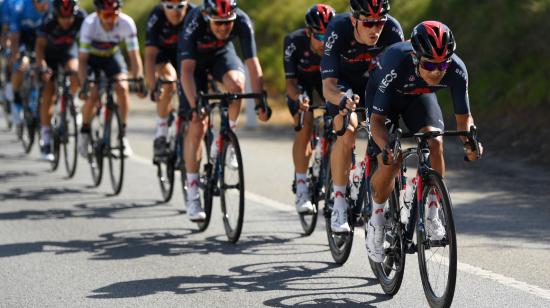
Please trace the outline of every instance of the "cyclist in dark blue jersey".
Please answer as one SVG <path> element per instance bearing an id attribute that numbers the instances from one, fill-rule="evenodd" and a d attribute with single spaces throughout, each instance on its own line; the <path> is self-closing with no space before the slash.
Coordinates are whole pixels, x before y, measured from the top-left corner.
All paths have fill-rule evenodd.
<path id="1" fill-rule="evenodd" d="M 256 52 L 256 47 L 253 28 L 250 18 L 242 10 L 238 9 L 236 0 L 204 0 L 202 7 L 192 10 L 186 20 L 178 42 L 178 50 L 181 63 L 181 82 L 184 92 L 180 105 L 180 112 L 189 115 L 191 121 L 185 136 L 185 159 L 187 174 L 187 183 L 196 183 L 188 186 L 186 199 L 188 217 L 193 221 L 201 221 L 206 217 L 200 203 L 198 187 L 198 173 L 200 162 L 195 158 L 200 156 L 200 143 L 206 131 L 206 119 L 201 119 L 195 111 L 197 94 L 201 91 L 207 92 L 208 88 L 208 73 L 216 80 L 222 83 L 225 90 L 235 93 L 243 93 L 245 85 L 245 71 L 243 63 L 237 55 L 232 42 L 233 38 L 238 38 L 242 52 L 250 77 L 252 92 L 259 92 L 263 91 L 263 74 Z M 241 105 L 241 101 L 230 104 L 229 113 L 229 123 L 232 129 L 236 128 Z M 259 118 L 267 122 L 270 111 L 259 107 Z M 237 165 L 234 154 L 230 160 L 233 166 Z"/>
<path id="2" fill-rule="evenodd" d="M 368 83 L 366 94 L 369 107 L 371 131 L 378 153 L 385 152 L 388 161 L 384 164 L 383 155 L 378 155 L 378 168 L 375 172 L 371 181 L 373 196 L 373 214 L 368 224 L 367 245 L 369 256 L 374 262 L 382 262 L 384 258 L 384 225 L 385 221 L 384 210 L 387 201 L 394 187 L 394 180 L 399 170 L 400 160 L 388 146 L 388 129 L 386 125 L 387 118 L 396 123 L 400 115 L 410 132 L 444 131 L 443 117 L 435 92 L 442 89 L 450 89 L 453 101 L 457 130 L 467 131 L 474 122 L 470 109 L 468 94 L 468 75 L 465 64 L 455 53 L 455 41 L 452 33 L 446 25 L 436 21 L 426 21 L 416 26 L 413 31 L 411 41 L 396 44 L 387 49 L 381 59 L 377 68 Z M 437 197 L 433 194 L 427 203 L 427 213 L 426 228 L 429 236 L 436 240 L 444 237 L 445 230 L 437 214 L 438 208 Z M 444 177 L 445 173 L 442 137 L 429 140 L 431 166 Z M 466 137 L 461 137 L 467 157 L 471 160 L 476 160 L 476 153 L 472 151 Z M 480 155 L 484 148 L 480 145 Z"/>
<path id="3" fill-rule="evenodd" d="M 43 16 L 46 14 L 49 4 L 49 0 L 13 0 L 10 7 L 9 26 L 9 36 L 11 52 L 11 58 L 10 62 L 13 64 L 12 75 L 11 77 L 14 95 L 14 99 L 12 107 L 12 120 L 16 127 L 18 137 L 21 137 L 21 133 L 22 117 L 21 113 L 22 109 L 22 99 L 19 90 L 23 80 L 24 73 L 29 67 L 29 59 L 26 53 L 33 52 L 35 45 L 36 31 L 41 24 Z"/>
<path id="4" fill-rule="evenodd" d="M 326 29 L 335 12 L 333 8 L 324 4 L 317 4 L 309 9 L 305 17 L 306 28 L 299 29 L 287 35 L 284 41 L 284 65 L 286 81 L 287 100 L 288 106 L 296 125 L 299 120 L 299 110 L 305 111 L 303 127 L 295 136 L 292 153 L 295 169 L 296 193 L 296 199 L 295 203 L 298 213 L 305 213 L 313 211 L 313 206 L 310 200 L 309 189 L 307 182 L 307 170 L 312 151 L 310 142 L 312 131 L 313 114 L 307 111 L 311 103 L 310 98 L 313 98 L 313 92 L 316 91 L 318 96 L 322 99 L 322 84 L 320 70 L 320 63 L 323 50 Z"/>
<path id="5" fill-rule="evenodd" d="M 353 112 L 357 103 L 364 104 L 364 90 L 371 70 L 375 67 L 377 55 L 390 45 L 403 40 L 403 35 L 401 27 L 398 21 L 388 14 L 390 9 L 389 0 L 350 0 L 351 14 L 341 14 L 335 17 L 329 25 L 325 42 L 324 54 L 321 63 L 321 72 L 323 80 L 323 90 L 324 96 L 329 102 L 327 106 L 330 115 L 334 117 L 334 126 L 338 131 L 343 124 L 343 117 L 348 111 Z M 334 186 L 335 198 L 331 221 L 331 227 L 334 232 L 350 232 L 350 227 L 347 221 L 347 214 L 348 206 L 345 196 L 349 173 L 352 166 L 352 155 L 356 136 L 355 132 L 358 122 L 357 114 L 353 113 L 345 135 L 338 137 L 331 153 L 331 169 Z M 344 94 L 350 90 L 355 94 L 351 99 Z"/>
<path id="6" fill-rule="evenodd" d="M 176 84 L 166 84 L 162 85 L 162 90 L 158 98 L 154 90 L 157 78 L 167 81 L 170 80 L 177 80 L 177 45 L 178 35 L 183 28 L 184 19 L 190 10 L 195 7 L 186 0 L 161 0 L 159 5 L 154 8 L 148 17 L 145 46 L 145 75 L 146 81 L 151 92 L 151 99 L 157 102 L 157 121 L 156 134 L 154 144 L 154 156 L 160 156 L 166 154 L 168 127 L 168 115 L 173 108 L 171 103 L 173 95 L 176 90 Z"/>
<path id="7" fill-rule="evenodd" d="M 43 73 L 43 81 L 42 98 L 40 110 L 41 124 L 41 146 L 42 158 L 50 161 L 53 157 L 50 148 L 51 122 L 52 111 L 52 103 L 55 97 L 55 86 L 54 82 L 55 74 L 60 66 L 66 71 L 74 74 L 70 78 L 71 85 L 70 89 L 73 96 L 76 94 L 79 88 L 79 82 L 77 74 L 78 70 L 77 47 L 76 41 L 83 21 L 86 16 L 86 12 L 79 8 L 77 0 L 54 0 L 52 3 L 53 7 L 53 11 L 46 16 L 42 24 L 37 31 L 37 37 L 35 50 L 36 56 L 36 61 Z"/>

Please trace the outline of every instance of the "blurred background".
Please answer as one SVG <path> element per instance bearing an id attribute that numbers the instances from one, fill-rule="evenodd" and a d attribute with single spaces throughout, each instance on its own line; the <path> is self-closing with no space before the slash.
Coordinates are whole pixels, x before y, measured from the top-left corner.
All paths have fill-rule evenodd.
<path id="1" fill-rule="evenodd" d="M 457 41 L 457 52 L 468 67 L 471 108 L 488 152 L 498 155 L 539 165 L 550 170 L 550 156 L 544 154 L 550 152 L 550 143 L 546 136 L 550 135 L 550 44 L 548 40 L 550 31 L 550 0 L 392 0 L 390 13 L 401 22 L 406 38 L 410 37 L 411 29 L 420 21 L 432 19 L 446 23 L 454 33 Z M 276 124 L 290 124 L 290 116 L 286 110 L 283 67 L 282 63 L 283 39 L 286 34 L 302 26 L 305 12 L 312 5 L 320 2 L 307 0 L 239 0 L 238 4 L 254 21 L 259 54 L 272 104 L 276 105 Z M 137 24 L 141 45 L 145 34 L 145 24 L 149 13 L 159 0 L 125 0 L 123 11 L 133 17 Z M 454 129 L 454 120 L 448 91 L 441 91 L 438 96 L 447 119 L 447 128 Z M 324 0 L 323 3 L 330 4 L 339 12 L 349 11 L 347 0 Z M 82 4 L 90 13 L 92 0 L 82 0 Z M 202 1 L 190 1 L 198 4 Z"/>

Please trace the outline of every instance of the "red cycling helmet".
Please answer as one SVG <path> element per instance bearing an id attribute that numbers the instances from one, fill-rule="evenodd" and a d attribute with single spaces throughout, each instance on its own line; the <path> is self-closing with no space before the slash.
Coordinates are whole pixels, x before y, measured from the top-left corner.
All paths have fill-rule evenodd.
<path id="1" fill-rule="evenodd" d="M 361 14 L 367 17 L 380 18 L 384 16 L 389 13 L 390 7 L 389 0 L 350 0 L 350 7 L 354 17 L 358 18 Z"/>
<path id="2" fill-rule="evenodd" d="M 237 17 L 235 11 L 237 8 L 237 0 L 204 0 L 203 5 L 203 10 L 211 17 L 219 19 L 233 19 Z"/>
<path id="3" fill-rule="evenodd" d="M 54 0 L 53 2 L 53 6 L 54 12 L 56 16 L 65 17 L 70 17 L 76 15 L 79 9 L 77 0 Z"/>
<path id="4" fill-rule="evenodd" d="M 94 5 L 96 9 L 103 10 L 117 10 L 121 8 L 123 4 L 122 0 L 94 0 Z"/>
<path id="5" fill-rule="evenodd" d="M 412 46 L 418 59 L 422 57 L 436 61 L 443 61 L 448 59 L 453 55 L 456 48 L 456 45 L 454 37 L 450 29 L 443 23 L 436 21 L 425 21 L 414 27 L 411 37 Z"/>
<path id="6" fill-rule="evenodd" d="M 335 10 L 331 6 L 323 4 L 317 4 L 309 9 L 305 16 L 305 20 L 306 26 L 318 32 L 324 33 L 330 21 L 336 14 Z"/>

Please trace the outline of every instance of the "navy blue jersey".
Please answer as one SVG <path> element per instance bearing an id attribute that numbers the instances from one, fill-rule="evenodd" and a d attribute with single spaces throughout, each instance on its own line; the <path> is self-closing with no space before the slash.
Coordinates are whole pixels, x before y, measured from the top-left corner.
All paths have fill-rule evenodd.
<path id="1" fill-rule="evenodd" d="M 369 71 L 375 68 L 377 55 L 387 47 L 397 42 L 403 41 L 403 32 L 401 26 L 397 20 L 389 15 L 376 46 L 370 46 L 361 44 L 356 40 L 354 34 L 355 30 L 352 23 L 350 13 L 343 13 L 336 16 L 332 19 L 327 28 L 324 52 L 321 62 L 321 73 L 323 79 L 330 78 L 334 78 L 344 81 L 355 88 L 360 87 L 364 88 L 368 79 Z"/>
<path id="2" fill-rule="evenodd" d="M 183 27 L 185 18 L 179 25 L 172 25 L 168 20 L 161 5 L 157 5 L 152 11 L 149 16 L 147 24 L 145 46 L 154 46 L 161 50 L 175 51 L 177 48 L 178 35 Z M 190 11 L 195 8 L 192 4 L 188 4 L 186 8 L 186 19 Z"/>
<path id="3" fill-rule="evenodd" d="M 37 31 L 38 37 L 45 37 L 47 40 L 47 48 L 53 48 L 68 49 L 72 47 L 76 41 L 76 39 L 79 34 L 82 23 L 87 15 L 85 11 L 80 8 L 74 18 L 74 22 L 70 28 L 66 30 L 62 29 L 57 21 L 57 17 L 52 13 L 50 13 L 45 17 L 43 22 Z"/>
<path id="4" fill-rule="evenodd" d="M 310 40 L 306 33 L 305 29 L 299 29 L 287 35 L 284 41 L 284 66 L 286 79 L 297 79 L 300 86 L 306 87 L 309 85 L 321 85 L 321 80 L 320 67 L 321 57 L 318 55 L 311 49 Z"/>
<path id="5" fill-rule="evenodd" d="M 451 63 L 445 75 L 439 85 L 433 86 L 429 86 L 418 74 L 412 56 L 413 49 L 411 43 L 408 41 L 392 45 L 386 50 L 380 59 L 378 67 L 373 73 L 372 78 L 367 89 L 367 100 L 372 106 L 372 112 L 378 114 L 385 115 L 389 115 L 392 110 L 401 109 L 396 106 L 391 104 L 399 104 L 402 100 L 396 99 L 396 95 L 409 96 L 414 96 L 428 93 L 432 93 L 445 88 L 450 88 L 454 106 L 454 110 L 456 114 L 466 114 L 470 113 L 468 91 L 468 75 L 465 64 L 455 53 L 451 58 Z"/>
<path id="6" fill-rule="evenodd" d="M 200 60 L 202 58 L 208 58 L 213 57 L 219 51 L 225 48 L 233 39 L 238 38 L 244 59 L 248 59 L 256 56 L 256 46 L 253 27 L 250 18 L 242 10 L 238 9 L 236 11 L 237 16 L 233 26 L 232 32 L 227 40 L 218 40 L 211 31 L 209 23 L 202 14 L 201 6 L 189 11 L 189 16 L 185 18 L 184 29 L 180 34 L 178 41 L 178 52 L 181 60 L 188 59 Z"/>

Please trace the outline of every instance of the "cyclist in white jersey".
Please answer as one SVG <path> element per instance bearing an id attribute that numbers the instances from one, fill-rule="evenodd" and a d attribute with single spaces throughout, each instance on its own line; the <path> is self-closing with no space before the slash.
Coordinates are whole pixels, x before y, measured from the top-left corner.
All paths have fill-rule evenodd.
<path id="1" fill-rule="evenodd" d="M 138 93 L 139 97 L 145 97 L 142 60 L 139 54 L 139 47 L 135 22 L 131 17 L 121 12 L 122 0 L 94 0 L 96 12 L 86 17 L 82 25 L 80 35 L 79 64 L 79 78 L 83 87 L 79 97 L 86 101 L 82 109 L 83 122 L 81 130 L 81 138 L 79 138 L 79 151 L 85 158 L 88 154 L 88 145 L 90 141 L 90 123 L 93 117 L 95 104 L 99 100 L 97 88 L 93 84 L 87 85 L 86 81 L 89 74 L 93 74 L 97 78 L 101 70 L 107 78 L 126 79 L 128 71 L 119 47 L 120 42 L 125 43 L 130 65 L 130 75 L 141 80 Z M 122 130 L 125 156 L 129 156 L 132 152 L 125 134 L 129 108 L 129 93 L 127 81 L 119 81 L 113 84 L 122 123 Z"/>

